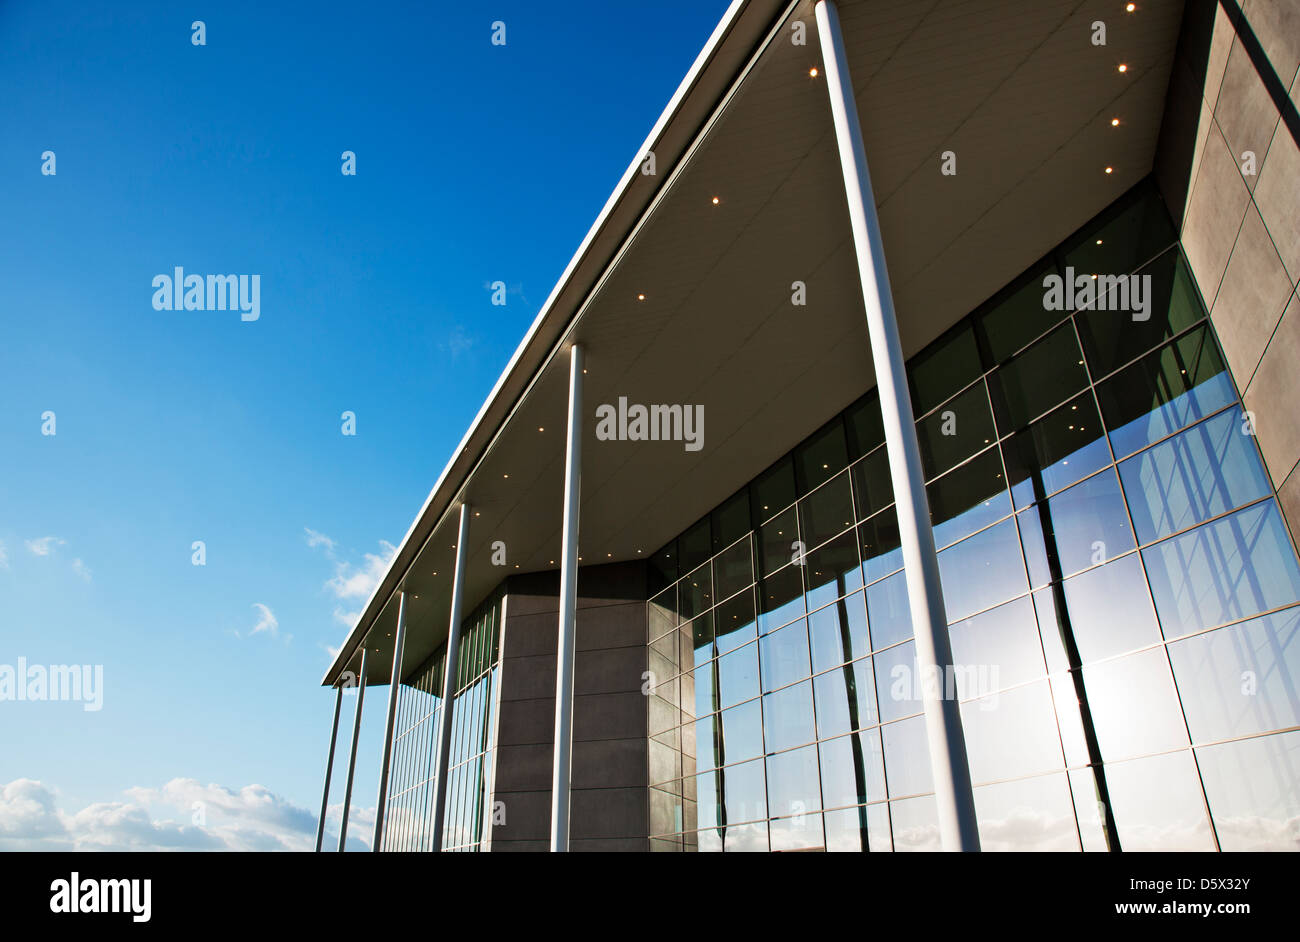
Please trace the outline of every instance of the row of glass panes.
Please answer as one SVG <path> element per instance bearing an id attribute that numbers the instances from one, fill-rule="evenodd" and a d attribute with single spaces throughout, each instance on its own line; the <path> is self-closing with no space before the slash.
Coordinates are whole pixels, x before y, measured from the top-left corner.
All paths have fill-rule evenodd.
<path id="1" fill-rule="evenodd" d="M 945 397 L 946 403 L 930 406 L 917 423 L 927 477 L 933 477 L 961 459 L 952 457 L 953 446 L 995 438 L 994 419 L 1004 438 L 1044 414 L 1043 402 L 1061 403 L 1093 382 L 1114 377 L 1101 391 L 1108 417 L 1119 416 L 1132 407 L 1132 377 L 1115 376 L 1153 347 L 1182 332 L 1204 316 L 1184 262 L 1175 247 L 1147 264 L 1145 273 L 1160 281 L 1154 293 L 1168 302 L 1164 314 L 1142 322 L 1122 321 L 1123 329 L 1116 333 L 1117 314 L 1087 310 L 1061 317 L 1007 362 L 998 361 L 983 372 L 973 333 L 967 341 L 972 372 L 955 371 L 962 379 Z M 726 543 L 751 526 L 745 518 L 764 522 L 846 466 L 853 450 L 869 451 L 883 442 L 883 432 L 869 439 L 864 449 L 854 421 L 842 415 L 790 454 L 806 451 L 797 469 L 788 455 L 681 538 L 707 558 L 707 538 L 690 535 L 714 522 L 714 529 L 729 532 Z M 971 405 L 982 410 L 959 436 L 943 436 L 944 429 L 952 430 L 949 415 Z M 882 451 L 877 489 L 883 506 L 892 500 Z M 784 483 L 774 488 L 767 484 L 775 473 Z M 959 340 L 971 331 L 969 324 L 954 335 Z M 675 543 L 654 557 L 672 556 Z M 859 403 L 845 412 L 862 411 Z M 1085 350 L 1093 368 L 1085 367 Z M 945 437 L 955 437 L 959 441 L 946 444 Z M 949 337 L 935 343 L 957 343 Z M 714 550 L 721 545 L 715 533 Z M 1036 289 L 1041 302 L 1041 283 Z"/>
<path id="2" fill-rule="evenodd" d="M 1292 782 L 1300 768 L 1300 732 L 1288 730 L 1106 764 L 1109 797 L 1122 849 L 1134 851 L 1293 849 L 1297 800 L 1293 789 L 1280 789 L 1251 775 L 1251 769 L 1272 768 L 1274 782 Z M 797 814 L 773 820 L 746 821 L 742 803 L 733 817 L 728 809 L 725 828 L 717 824 L 716 777 L 702 776 L 694 797 L 680 797 L 656 788 L 651 790 L 652 850 L 788 850 L 824 847 L 828 850 L 939 850 L 937 823 L 932 797 L 922 796 L 833 810 L 828 799 L 824 817 L 814 805 L 802 806 Z M 1078 769 L 977 786 L 974 791 L 982 845 L 985 850 L 1105 850 L 1106 846 L 1090 770 Z M 709 788 L 715 792 L 708 802 L 700 799 Z"/>

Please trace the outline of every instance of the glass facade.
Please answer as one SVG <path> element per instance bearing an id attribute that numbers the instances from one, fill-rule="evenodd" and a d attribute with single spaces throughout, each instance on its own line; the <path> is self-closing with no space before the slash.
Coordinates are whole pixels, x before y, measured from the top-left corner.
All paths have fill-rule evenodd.
<path id="1" fill-rule="evenodd" d="M 1300 832 L 1300 568 L 1253 435 L 1164 207 L 1153 187 L 1143 184 L 910 361 L 908 367 L 955 664 L 947 683 L 960 700 L 982 843 L 987 850 L 1295 849 Z M 659 851 L 924 850 L 940 847 L 918 673 L 878 402 L 869 393 L 653 556 L 647 639 L 654 689 L 648 700 L 651 846 Z M 1045 306 L 1044 276 L 1071 270 L 1118 292 L 1109 275 L 1136 275 L 1150 305 L 1145 311 Z"/>
<path id="2" fill-rule="evenodd" d="M 499 593 L 481 606 L 462 627 L 453 706 L 444 834 L 440 850 L 481 850 L 485 819 L 491 812 L 492 761 L 496 723 L 502 598 Z M 442 693 L 447 651 L 445 643 L 402 683 L 399 695 L 382 850 L 411 851 L 431 850 L 435 762 L 442 705 Z"/>

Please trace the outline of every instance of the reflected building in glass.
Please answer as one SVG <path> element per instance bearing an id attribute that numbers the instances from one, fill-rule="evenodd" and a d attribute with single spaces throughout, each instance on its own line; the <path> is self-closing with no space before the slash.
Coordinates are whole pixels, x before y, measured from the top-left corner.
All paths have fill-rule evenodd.
<path id="1" fill-rule="evenodd" d="M 928 688 L 958 701 L 982 850 L 1232 850 L 1300 848 L 1300 489 L 1296 359 L 1300 352 L 1300 143 L 1295 136 L 1300 44 L 1267 8 L 1230 19 L 1217 4 L 1008 4 L 975 23 L 952 8 L 843 1 L 838 4 L 894 296 L 953 662 L 937 676 L 919 664 L 882 408 L 869 349 L 812 2 L 735 5 L 647 142 L 656 170 L 638 156 L 462 443 L 324 680 L 327 686 L 398 681 L 378 842 L 383 850 L 545 850 L 552 847 L 556 718 L 565 714 L 563 553 L 575 555 L 569 848 L 574 851 L 939 851 L 939 814 L 922 700 Z M 674 434 L 598 433 L 597 407 L 629 402 L 702 409 L 699 446 Z M 581 439 L 576 535 L 561 517 L 573 438 Z M 439 764 L 445 691 L 454 695 L 445 769 Z M 460 626 L 453 683 L 446 673 L 449 622 Z M 1104 50 L 1088 42 L 1088 24 L 1102 17 L 1110 26 Z M 446 804 L 437 848 L 433 825 L 441 776 Z M 1261 158 L 1249 174 L 1235 155 L 1250 148 Z M 566 408 L 581 409 L 566 440 Z"/>

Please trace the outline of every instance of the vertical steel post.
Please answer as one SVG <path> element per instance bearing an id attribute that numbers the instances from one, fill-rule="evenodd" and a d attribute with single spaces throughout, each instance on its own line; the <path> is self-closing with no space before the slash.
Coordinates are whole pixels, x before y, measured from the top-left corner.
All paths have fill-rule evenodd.
<path id="1" fill-rule="evenodd" d="M 388 791 L 388 782 L 398 701 L 406 631 L 407 601 L 405 589 L 399 591 L 398 604 L 398 621 L 394 644 L 394 650 L 388 699 L 384 741 L 381 762 L 372 850 L 377 853 L 380 849 L 386 815 L 385 808 Z"/>
<path id="2" fill-rule="evenodd" d="M 470 505 L 462 502 L 460 511 L 445 663 L 435 771 L 435 798 L 431 850 L 437 852 L 442 849 L 444 830 L 453 705 L 455 692 L 463 601 Z"/>
<path id="3" fill-rule="evenodd" d="M 332 767 L 334 760 L 343 693 L 343 688 L 340 684 L 337 688 L 336 703 L 333 718 L 321 806 L 318 822 L 315 851 L 322 852 L 325 823 L 332 772 Z"/>
<path id="4" fill-rule="evenodd" d="M 363 639 L 361 664 L 357 682 L 357 699 L 355 707 L 354 720 L 340 829 L 338 850 L 342 853 L 345 849 L 351 795 L 352 791 L 366 680 L 368 655 L 366 645 L 366 639 Z"/>
<path id="5" fill-rule="evenodd" d="M 946 850 L 979 851 L 979 840 L 965 741 L 952 676 L 952 657 L 938 565 L 895 311 L 847 57 L 833 0 L 818 0 L 815 11 L 853 236 L 886 437 L 914 634 L 942 843 Z"/>
<path id="6" fill-rule="evenodd" d="M 564 853 L 569 847 L 569 832 L 573 707 L 573 685 L 576 619 L 576 585 L 577 577 L 582 420 L 583 348 L 575 343 L 571 348 L 571 354 L 563 508 L 563 521 L 557 657 L 551 823 L 551 851 Z"/>

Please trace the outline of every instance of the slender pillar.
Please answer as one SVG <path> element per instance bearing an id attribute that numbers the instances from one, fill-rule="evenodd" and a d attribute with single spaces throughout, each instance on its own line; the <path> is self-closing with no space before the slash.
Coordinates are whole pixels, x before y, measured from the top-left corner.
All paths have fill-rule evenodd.
<path id="1" fill-rule="evenodd" d="M 452 591 L 446 655 L 442 692 L 439 735 L 435 769 L 435 797 L 433 824 L 430 849 L 435 852 L 441 851 L 443 842 L 453 705 L 456 682 L 462 612 L 470 507 L 469 503 L 461 503 Z"/>
<path id="2" fill-rule="evenodd" d="M 343 692 L 343 688 L 340 684 L 337 688 L 336 705 L 334 710 L 321 805 L 315 849 L 318 853 L 322 851 L 325 824 L 332 771 L 334 759 Z"/>
<path id="3" fill-rule="evenodd" d="M 557 659 L 551 822 L 551 852 L 566 852 L 569 848 L 569 829 L 572 744 L 573 684 L 575 649 L 576 610 L 582 418 L 583 348 L 576 343 L 571 346 L 571 355 L 564 486 L 561 573 Z"/>
<path id="4" fill-rule="evenodd" d="M 355 708 L 353 728 L 340 829 L 338 850 L 343 853 L 345 846 L 357 750 L 361 721 L 367 669 L 367 655 L 366 640 L 363 640 L 361 664 L 357 682 L 357 698 Z"/>
<path id="5" fill-rule="evenodd" d="M 855 98 L 836 9 L 832 0 L 818 0 L 815 11 L 851 224 L 883 419 L 911 612 L 942 843 L 946 850 L 978 851 L 979 841 L 967 755 L 951 670 L 952 658 L 938 565 L 903 358 L 877 214 L 864 149 Z"/>
<path id="6" fill-rule="evenodd" d="M 406 628 L 407 601 L 405 590 L 400 590 L 398 601 L 398 620 L 387 706 L 387 714 L 380 772 L 372 850 L 377 853 L 380 849 L 383 832 L 391 756 L 400 685 Z"/>

